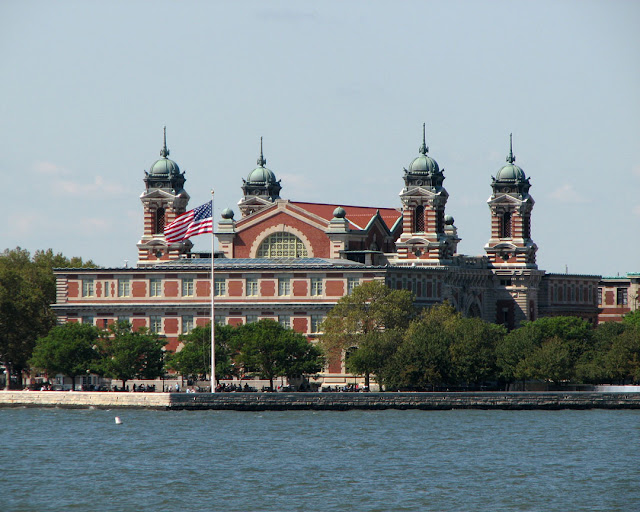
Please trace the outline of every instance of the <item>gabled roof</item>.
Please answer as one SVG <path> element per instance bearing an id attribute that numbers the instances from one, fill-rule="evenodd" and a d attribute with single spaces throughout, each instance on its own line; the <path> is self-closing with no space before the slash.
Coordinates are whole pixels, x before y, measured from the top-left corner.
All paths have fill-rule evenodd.
<path id="1" fill-rule="evenodd" d="M 326 220 L 329 221 L 333 218 L 333 213 L 336 208 L 341 207 L 346 211 L 346 220 L 350 222 L 355 229 L 364 230 L 375 216 L 377 211 L 390 232 L 397 221 L 402 215 L 399 209 L 391 208 L 383 208 L 356 206 L 352 206 L 335 204 L 312 203 L 291 201 L 290 204 L 294 205 Z"/>

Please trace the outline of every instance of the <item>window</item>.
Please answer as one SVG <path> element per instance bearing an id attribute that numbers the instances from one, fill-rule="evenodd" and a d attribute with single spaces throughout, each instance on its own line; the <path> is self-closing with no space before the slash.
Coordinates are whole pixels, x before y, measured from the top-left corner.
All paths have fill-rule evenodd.
<path id="1" fill-rule="evenodd" d="M 293 234 L 284 232 L 279 232 L 268 236 L 261 244 L 258 249 L 257 254 L 257 258 L 307 258 L 307 251 L 302 241 Z"/>
<path id="2" fill-rule="evenodd" d="M 194 282 L 192 278 L 184 278 L 186 279 L 182 279 L 182 296 L 185 297 L 190 297 L 194 295 Z"/>
<path id="3" fill-rule="evenodd" d="M 288 278 L 279 278 L 278 281 L 278 295 L 281 296 L 289 296 L 290 294 L 290 279 Z"/>
<path id="4" fill-rule="evenodd" d="M 347 280 L 347 294 L 349 295 L 352 293 L 356 286 L 360 285 L 360 279 L 355 277 L 348 277 Z"/>
<path id="5" fill-rule="evenodd" d="M 187 334 L 193 330 L 194 326 L 194 320 L 193 316 L 188 315 L 186 316 L 182 316 L 182 332 L 183 334 Z"/>
<path id="6" fill-rule="evenodd" d="M 597 303 L 598 305 L 602 305 L 603 294 L 603 290 L 602 288 L 598 288 L 597 293 Z"/>
<path id="7" fill-rule="evenodd" d="M 323 282 L 322 278 L 311 278 L 310 282 L 311 286 L 311 296 L 321 296 L 323 292 Z"/>
<path id="8" fill-rule="evenodd" d="M 162 283 L 161 279 L 157 278 L 153 278 L 151 279 L 150 280 L 150 296 L 153 297 L 158 297 L 162 296 Z"/>
<path id="9" fill-rule="evenodd" d="M 106 281 L 104 283 L 104 297 L 109 297 L 109 291 L 110 293 L 109 287 L 109 283 L 110 282 Z"/>
<path id="10" fill-rule="evenodd" d="M 126 297 L 130 296 L 130 281 L 127 279 L 121 279 L 123 280 L 118 280 L 118 296 L 121 297 Z"/>
<path id="11" fill-rule="evenodd" d="M 246 281 L 246 296 L 258 296 L 258 279 L 256 278 L 247 278 Z"/>
<path id="12" fill-rule="evenodd" d="M 502 217 L 502 229 L 501 238 L 511 238 L 512 226 L 511 212 L 505 212 Z"/>
<path id="13" fill-rule="evenodd" d="M 322 332 L 321 329 L 321 325 L 325 318 L 321 315 L 311 315 L 311 332 L 314 333 L 318 333 Z"/>
<path id="14" fill-rule="evenodd" d="M 628 303 L 628 292 L 627 288 L 618 288 L 617 291 L 617 305 L 622 305 L 626 306 Z"/>
<path id="15" fill-rule="evenodd" d="M 281 326 L 288 329 L 291 328 L 291 317 L 288 315 L 279 315 L 278 317 L 278 321 Z"/>
<path id="16" fill-rule="evenodd" d="M 155 216 L 155 234 L 163 234 L 165 225 L 165 209 L 161 207 L 157 209 Z"/>
<path id="17" fill-rule="evenodd" d="M 424 232 L 424 208 L 422 205 L 418 205 L 414 212 L 415 217 L 414 220 L 414 233 L 420 233 Z"/>
<path id="18" fill-rule="evenodd" d="M 82 324 L 94 325 L 94 317 L 92 316 L 83 316 L 82 319 Z"/>
<path id="19" fill-rule="evenodd" d="M 151 316 L 150 319 L 150 328 L 151 332 L 156 333 L 161 333 L 162 331 L 162 318 L 159 316 Z"/>
<path id="20" fill-rule="evenodd" d="M 129 323 L 129 317 L 127 316 L 118 316 L 117 318 L 117 322 L 120 323 Z"/>
<path id="21" fill-rule="evenodd" d="M 91 279 L 85 279 L 83 280 L 82 281 L 82 297 L 93 297 L 94 295 L 94 281 Z"/>
<path id="22" fill-rule="evenodd" d="M 226 321 L 226 316 L 224 315 L 215 315 L 214 319 L 214 323 L 216 324 L 225 325 Z"/>
<path id="23" fill-rule="evenodd" d="M 523 234 L 523 238 L 527 238 L 525 239 L 531 238 L 531 232 L 530 225 L 531 223 L 529 214 L 527 214 L 523 217 L 522 224 Z"/>
<path id="24" fill-rule="evenodd" d="M 253 323 L 258 321 L 258 315 L 246 315 L 246 323 Z"/>
<path id="25" fill-rule="evenodd" d="M 214 296 L 222 296 L 226 295 L 226 280 L 223 278 L 215 278 L 214 281 Z"/>

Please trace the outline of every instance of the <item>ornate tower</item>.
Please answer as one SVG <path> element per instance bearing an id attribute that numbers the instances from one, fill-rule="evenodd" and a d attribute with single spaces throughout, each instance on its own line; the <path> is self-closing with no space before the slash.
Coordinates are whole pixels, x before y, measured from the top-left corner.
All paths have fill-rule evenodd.
<path id="1" fill-rule="evenodd" d="M 531 238 L 531 212 L 535 202 L 529 194 L 530 182 L 521 168 L 514 163 L 516 159 L 512 150 L 512 139 L 510 135 L 510 150 L 506 159 L 507 164 L 498 171 L 496 178 L 492 177 L 492 186 L 493 192 L 488 201 L 491 212 L 491 238 L 485 246 L 485 250 L 493 267 L 514 267 L 537 268 L 535 256 L 537 247 Z"/>
<path id="2" fill-rule="evenodd" d="M 145 171 L 145 190 L 140 197 L 144 210 L 144 225 L 142 238 L 138 243 L 138 266 L 151 265 L 163 260 L 177 259 L 180 254 L 191 251 L 192 243 L 188 241 L 173 243 L 167 243 L 164 234 L 164 227 L 185 211 L 190 197 L 183 187 L 186 179 L 176 163 L 168 158 L 169 154 L 166 143 L 166 126 L 164 132 L 164 143 L 160 153 L 161 158 L 151 165 L 149 172 Z"/>
<path id="3" fill-rule="evenodd" d="M 428 155 L 429 149 L 426 144 L 425 127 L 423 123 L 423 141 L 419 151 L 420 155 L 412 161 L 408 170 L 404 168 L 404 178 L 405 186 L 400 194 L 402 204 L 403 222 L 403 231 L 396 245 L 398 252 L 398 259 L 405 259 L 424 260 L 424 263 L 437 264 L 449 259 L 455 252 L 459 239 L 453 230 L 448 230 L 445 221 L 445 207 L 448 197 L 448 193 L 442 185 L 445 178 L 436 161 Z"/>
<path id="4" fill-rule="evenodd" d="M 261 136 L 260 147 L 260 155 L 257 161 L 258 167 L 251 172 L 246 180 L 243 179 L 243 183 L 242 188 L 244 196 L 238 203 L 239 208 L 243 217 L 247 216 L 262 209 L 266 206 L 270 206 L 275 200 L 280 198 L 279 195 L 281 189 L 280 180 L 276 180 L 276 176 L 272 171 L 265 167 L 267 162 L 263 155 L 262 140 Z"/>

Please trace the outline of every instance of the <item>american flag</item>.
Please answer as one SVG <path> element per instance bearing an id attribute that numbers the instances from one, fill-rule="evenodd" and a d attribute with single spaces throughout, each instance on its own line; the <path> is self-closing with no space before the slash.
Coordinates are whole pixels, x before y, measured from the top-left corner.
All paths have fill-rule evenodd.
<path id="1" fill-rule="evenodd" d="M 178 242 L 188 239 L 193 236 L 205 233 L 213 233 L 212 204 L 212 200 L 202 205 L 177 217 L 174 221 L 166 226 L 164 230 L 166 241 L 171 243 Z"/>

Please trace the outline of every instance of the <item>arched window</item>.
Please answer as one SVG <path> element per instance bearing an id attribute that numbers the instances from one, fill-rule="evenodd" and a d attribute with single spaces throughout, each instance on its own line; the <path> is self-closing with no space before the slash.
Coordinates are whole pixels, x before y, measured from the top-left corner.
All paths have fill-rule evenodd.
<path id="1" fill-rule="evenodd" d="M 307 251 L 302 241 L 293 234 L 284 232 L 270 234 L 260 245 L 256 255 L 257 258 L 307 258 Z"/>
<path id="2" fill-rule="evenodd" d="M 418 205 L 414 212 L 414 233 L 420 233 L 424 232 L 424 208 L 422 205 Z"/>
<path id="3" fill-rule="evenodd" d="M 165 209 L 161 207 L 156 210 L 155 219 L 155 234 L 160 234 L 164 232 L 165 222 Z"/>
<path id="4" fill-rule="evenodd" d="M 512 234 L 512 218 L 510 212 L 504 212 L 502 219 L 502 231 L 501 238 L 511 238 Z"/>

